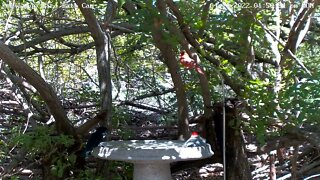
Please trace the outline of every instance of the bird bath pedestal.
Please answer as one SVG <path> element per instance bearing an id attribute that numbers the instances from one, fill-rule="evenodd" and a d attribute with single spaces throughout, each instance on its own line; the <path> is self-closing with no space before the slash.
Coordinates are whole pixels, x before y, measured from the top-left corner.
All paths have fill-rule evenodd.
<path id="1" fill-rule="evenodd" d="M 129 162 L 134 164 L 134 169 L 133 180 L 171 180 L 170 163 L 177 161 L 183 161 L 200 159 L 209 157 L 213 155 L 210 145 L 206 143 L 204 144 L 193 147 L 188 147 L 185 145 L 185 141 L 171 140 L 173 141 L 161 140 L 132 140 L 128 141 L 115 141 L 103 142 L 97 147 L 93 151 L 92 155 L 98 158 L 111 160 L 124 161 Z"/>

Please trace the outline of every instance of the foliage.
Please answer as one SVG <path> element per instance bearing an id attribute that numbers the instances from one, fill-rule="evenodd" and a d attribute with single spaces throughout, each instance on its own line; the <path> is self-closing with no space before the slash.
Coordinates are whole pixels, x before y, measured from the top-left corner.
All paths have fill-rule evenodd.
<path id="1" fill-rule="evenodd" d="M 114 175 L 113 179 L 117 180 L 121 180 L 126 179 L 126 180 L 133 179 L 133 165 L 130 163 L 115 161 L 111 161 L 110 163 L 110 167 L 109 167 L 112 173 L 113 171 Z"/>
<path id="2" fill-rule="evenodd" d="M 286 122 L 294 126 L 301 127 L 308 125 L 314 125 L 318 126 L 320 121 L 319 120 L 319 110 L 318 106 L 320 98 L 320 92 L 319 88 L 318 88 L 320 84 L 319 79 L 319 75 L 318 73 L 311 77 L 307 77 L 301 76 L 300 82 L 295 83 L 290 86 L 283 92 L 281 100 L 280 106 L 287 110 L 282 113 L 282 118 L 286 120 Z"/>
<path id="3" fill-rule="evenodd" d="M 240 3 L 234 0 L 220 1 L 172 1 L 181 16 L 181 22 L 176 12 L 167 4 L 164 12 L 160 12 L 155 1 L 131 1 L 119 0 L 115 17 L 109 27 L 105 24 L 108 3 L 100 0 L 87 1 L 103 31 L 111 37 L 111 49 L 109 49 L 111 62 L 112 98 L 113 105 L 111 123 L 118 135 L 123 139 L 132 138 L 133 132 L 127 128 L 137 111 L 148 115 L 154 113 L 160 116 L 160 124 L 177 124 L 178 103 L 176 93 L 177 87 L 174 83 L 165 60 L 165 55 L 156 47 L 152 32 L 156 17 L 161 22 L 159 27 L 163 32 L 162 40 L 172 47 L 172 51 L 177 58 L 170 61 L 177 61 L 180 50 L 189 50 L 199 57 L 199 64 L 205 71 L 210 94 L 209 101 L 213 103 L 220 101 L 224 97 L 237 97 L 248 103 L 248 109 L 243 109 L 251 118 L 244 122 L 245 130 L 256 135 L 258 140 L 263 143 L 271 136 L 283 136 L 285 127 L 319 127 L 320 74 L 318 73 L 320 61 L 319 36 L 319 8 L 312 12 L 313 21 L 308 32 L 296 49 L 291 48 L 294 58 L 284 51 L 292 46 L 293 24 L 295 20 L 299 21 L 300 4 L 296 1 L 287 2 L 283 8 L 276 15 L 276 5 L 278 1 L 250 1 Z M 6 1 L 1 0 L 0 5 L 0 29 L 3 33 L 0 38 L 19 58 L 31 67 L 54 89 L 72 125 L 77 128 L 94 117 L 101 108 L 100 92 L 103 85 L 99 84 L 97 67 L 98 61 L 94 43 L 84 17 L 74 2 L 51 0 L 44 1 L 32 0 Z M 74 138 L 56 132 L 51 126 L 52 115 L 43 98 L 18 74 L 1 60 L 0 87 L 0 121 L 0 162 L 5 162 L 10 156 L 8 152 L 14 147 L 28 151 L 26 157 L 30 160 L 39 156 L 44 157 L 57 150 L 65 152 L 55 156 L 51 168 L 55 175 L 62 177 L 65 169 L 74 165 L 75 157 L 63 150 L 73 145 Z M 186 69 L 179 65 L 176 73 L 182 78 L 188 104 L 189 117 L 204 113 L 203 91 L 198 74 L 194 69 Z M 90 177 L 92 172 L 86 170 L 79 177 Z M 125 164 L 125 174 L 130 174 L 132 167 Z M 270 38 L 272 32 L 278 39 Z M 204 8 L 211 3 L 206 13 Z M 120 166 L 116 162 L 113 167 Z M 290 2 L 293 8 L 289 10 Z M 25 126 L 26 132 L 21 132 Z M 306 68 L 312 73 L 307 73 Z"/>
<path id="4" fill-rule="evenodd" d="M 74 154 L 68 154 L 67 149 L 74 144 L 73 138 L 62 134 L 60 135 L 55 135 L 53 128 L 42 126 L 44 127 L 38 127 L 31 131 L 24 134 L 19 133 L 13 136 L 11 143 L 27 152 L 26 155 L 26 160 L 31 160 L 38 159 L 43 160 L 53 158 L 50 156 L 54 155 L 52 162 L 51 169 L 52 173 L 58 177 L 63 177 L 64 174 L 67 168 L 73 167 L 75 162 L 76 158 Z"/>
<path id="5" fill-rule="evenodd" d="M 57 148 L 57 147 L 62 145 L 66 147 L 70 147 L 74 143 L 72 138 L 62 134 L 60 135 L 55 135 L 54 133 L 54 129 L 49 127 L 44 126 L 42 127 L 36 127 L 34 130 L 24 134 L 17 134 L 13 137 L 12 142 L 12 143 L 22 147 L 26 149 L 29 153 L 33 155 L 38 154 L 43 154 L 49 152 L 49 151 Z"/>

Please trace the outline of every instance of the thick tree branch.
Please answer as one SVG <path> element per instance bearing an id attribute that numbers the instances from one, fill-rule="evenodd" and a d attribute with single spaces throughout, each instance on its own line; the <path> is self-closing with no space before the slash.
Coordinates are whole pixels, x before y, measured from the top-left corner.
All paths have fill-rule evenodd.
<path id="1" fill-rule="evenodd" d="M 169 93 L 171 93 L 175 91 L 174 88 L 170 88 L 172 89 L 169 89 L 161 91 L 154 91 L 150 93 L 146 94 L 133 98 L 133 101 L 135 101 L 147 98 L 152 97 L 163 95 Z"/>
<path id="2" fill-rule="evenodd" d="M 100 112 L 100 113 L 96 115 L 93 119 L 87 121 L 76 129 L 77 134 L 83 135 L 87 133 L 100 122 L 103 121 L 106 116 L 106 112 Z"/>
<path id="3" fill-rule="evenodd" d="M 40 22 L 39 18 L 37 18 L 37 16 L 34 10 L 31 11 L 32 17 L 33 19 L 38 26 L 47 33 L 52 33 L 44 24 Z M 78 47 L 78 45 L 71 43 L 65 41 L 62 37 L 57 37 L 59 38 L 56 38 L 60 43 L 66 46 L 71 47 Z"/>
<path id="4" fill-rule="evenodd" d="M 140 104 L 134 103 L 130 101 L 124 101 L 119 104 L 121 105 L 127 105 L 142 109 L 155 112 L 161 114 L 168 114 L 169 112 L 169 110 L 164 110 L 148 106 Z"/>
<path id="5" fill-rule="evenodd" d="M 26 43 L 15 46 L 10 45 L 9 47 L 15 52 L 21 52 L 26 49 L 30 48 L 47 41 L 52 40 L 66 36 L 84 33 L 88 33 L 90 31 L 89 30 L 88 26 L 78 26 L 74 27 L 71 27 L 63 28 L 57 31 L 47 33 L 43 31 L 39 31 L 38 33 L 40 36 L 31 40 L 32 41 L 27 41 Z M 119 29 L 112 34 L 112 38 L 123 33 L 130 33 L 134 32 L 135 26 L 128 24 L 108 24 L 107 28 L 108 27 L 115 29 Z M 74 45 L 72 46 L 76 46 L 81 49 L 84 45 Z M 29 31 L 33 33 L 34 30 L 30 30 L 23 33 L 27 34 Z"/>
<path id="6" fill-rule="evenodd" d="M 306 33 L 308 30 L 310 24 L 311 18 L 311 14 L 313 13 L 317 6 L 317 3 L 313 0 L 308 0 L 303 2 L 307 3 L 311 3 L 315 5 L 312 7 L 305 7 L 307 8 L 301 7 L 302 9 L 299 14 L 293 25 L 289 34 L 289 37 L 285 46 L 284 51 L 285 53 L 288 49 L 289 50 L 294 54 L 295 54 L 297 48 L 306 34 Z M 300 33 L 303 32 L 305 33 Z"/>
<path id="7" fill-rule="evenodd" d="M 94 14 L 93 10 L 90 8 L 83 8 L 82 4 L 88 3 L 84 0 L 76 0 L 76 4 L 77 4 L 84 17 L 89 28 L 90 33 L 94 40 L 96 48 L 97 62 L 99 81 L 101 101 L 101 111 L 106 112 L 105 122 L 104 124 L 110 129 L 112 129 L 112 125 L 110 119 L 111 119 L 112 103 L 112 96 L 111 71 L 111 63 L 110 65 L 111 57 L 111 37 L 109 31 L 104 32 Z M 106 12 L 110 13 L 107 18 L 105 24 L 107 25 L 111 23 L 113 19 L 116 7 L 117 4 L 113 1 L 109 1 L 107 9 L 112 9 L 112 12 Z"/>
<path id="8" fill-rule="evenodd" d="M 87 24 L 88 24 L 89 31 L 91 32 L 91 36 L 92 36 L 96 44 L 96 46 L 103 45 L 104 45 L 105 36 L 100 26 L 100 25 L 95 16 L 92 8 L 85 8 L 81 5 L 89 3 L 84 0 L 75 0 L 76 3 L 83 15 Z"/>
<path id="9" fill-rule="evenodd" d="M 56 123 L 56 127 L 58 132 L 72 135 L 76 136 L 75 131 L 67 116 L 65 111 L 62 106 L 56 94 L 50 85 L 45 82 L 36 71 L 35 71 L 24 62 L 19 59 L 4 43 L 0 41 L 0 58 L 7 64 L 15 71 L 22 76 L 38 91 L 40 95 L 46 103 L 51 113 L 55 119 Z"/>
<path id="10" fill-rule="evenodd" d="M 180 35 L 180 43 L 185 50 L 186 50 L 190 57 L 191 57 L 196 60 L 196 62 L 203 73 L 198 73 L 198 77 L 199 77 L 202 96 L 203 104 L 203 108 L 205 117 L 210 117 L 212 113 L 211 106 L 212 105 L 211 100 L 211 95 L 209 85 L 209 81 L 206 75 L 205 70 L 201 67 L 199 58 L 197 54 L 192 52 L 190 48 L 190 44 L 197 50 L 195 51 L 201 52 L 201 51 L 198 45 L 198 42 L 193 38 L 188 26 L 184 26 L 186 27 L 180 31 L 178 31 L 175 27 L 171 28 L 174 31 L 171 33 L 175 33 Z M 169 7 L 175 11 L 175 15 L 178 15 L 178 23 L 182 23 L 180 22 L 183 21 L 182 17 L 178 9 L 173 3 L 174 2 L 170 0 L 166 0 Z M 207 18 L 208 12 L 204 12 L 202 19 L 205 23 Z M 205 11 L 208 11 L 210 6 L 211 2 L 209 2 L 204 7 Z M 202 32 L 200 31 L 202 34 L 204 29 L 203 28 Z"/>
<path id="11" fill-rule="evenodd" d="M 304 71 L 310 75 L 311 75 L 310 71 L 306 68 L 302 62 L 292 53 L 290 49 L 286 48 L 285 48 L 283 52 L 284 53 L 285 53 L 290 57 L 294 59 L 297 63 Z M 258 19 L 255 19 L 258 24 L 263 28 L 265 32 L 269 34 L 272 38 L 274 38 L 275 41 L 279 42 L 279 43 L 282 47 L 286 47 L 286 45 L 282 40 L 277 38 L 262 22 Z M 284 58 L 283 59 L 287 59 L 285 58 Z M 280 60 L 282 61 L 284 60 Z M 282 56 L 283 58 L 283 55 Z"/>
<path id="12" fill-rule="evenodd" d="M 16 46 L 9 46 L 12 51 L 15 52 L 19 52 L 23 51 L 23 50 L 34 46 L 47 41 L 49 40 L 53 40 L 53 39 L 69 35 L 70 35 L 89 32 L 88 31 L 88 27 L 84 26 L 79 26 L 77 27 L 65 28 L 55 32 L 45 34 L 39 37 L 20 45 Z"/>
<path id="13" fill-rule="evenodd" d="M 167 66 L 173 82 L 177 98 L 178 106 L 178 119 L 179 129 L 178 131 L 179 139 L 187 139 L 190 137 L 190 133 L 188 125 L 188 106 L 186 94 L 184 87 L 184 83 L 179 73 L 179 67 L 174 50 L 172 44 L 165 40 L 165 33 L 161 26 L 162 20 L 158 17 L 154 17 L 153 22 L 152 34 L 155 45 L 161 52 L 164 59 L 164 61 Z M 157 8 L 161 14 L 165 15 L 166 4 L 161 0 L 157 0 L 156 4 Z"/>

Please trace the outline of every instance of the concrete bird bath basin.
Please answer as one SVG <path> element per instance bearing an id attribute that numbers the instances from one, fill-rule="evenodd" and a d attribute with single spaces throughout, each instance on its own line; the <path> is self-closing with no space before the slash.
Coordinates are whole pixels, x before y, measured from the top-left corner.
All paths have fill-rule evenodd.
<path id="1" fill-rule="evenodd" d="M 197 146 L 191 147 L 187 147 L 185 143 L 187 141 L 182 141 L 174 140 L 170 141 L 166 140 L 132 140 L 128 141 L 113 141 L 103 142 L 99 144 L 99 146 L 94 149 L 92 155 L 98 158 L 111 160 L 124 161 L 129 162 L 134 164 L 134 180 L 171 180 L 170 164 L 171 162 L 192 160 L 205 158 L 209 157 L 213 155 L 210 145 L 206 143 Z"/>

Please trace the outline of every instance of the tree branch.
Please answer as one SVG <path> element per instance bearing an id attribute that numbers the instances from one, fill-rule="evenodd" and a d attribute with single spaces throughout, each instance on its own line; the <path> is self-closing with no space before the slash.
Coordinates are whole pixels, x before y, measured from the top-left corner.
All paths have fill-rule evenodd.
<path id="1" fill-rule="evenodd" d="M 50 85 L 45 82 L 36 71 L 35 71 L 24 62 L 19 59 L 1 40 L 0 43 L 0 58 L 7 64 L 15 71 L 26 79 L 39 93 L 47 105 L 56 122 L 56 128 L 58 132 L 76 136 L 74 129 L 67 116 L 65 111 L 62 106 L 56 94 Z"/>
<path id="2" fill-rule="evenodd" d="M 161 114 L 168 114 L 169 112 L 169 110 L 162 110 L 152 107 L 144 105 L 134 103 L 130 101 L 124 101 L 119 104 L 121 105 L 127 105 L 142 109 L 155 112 Z"/>

